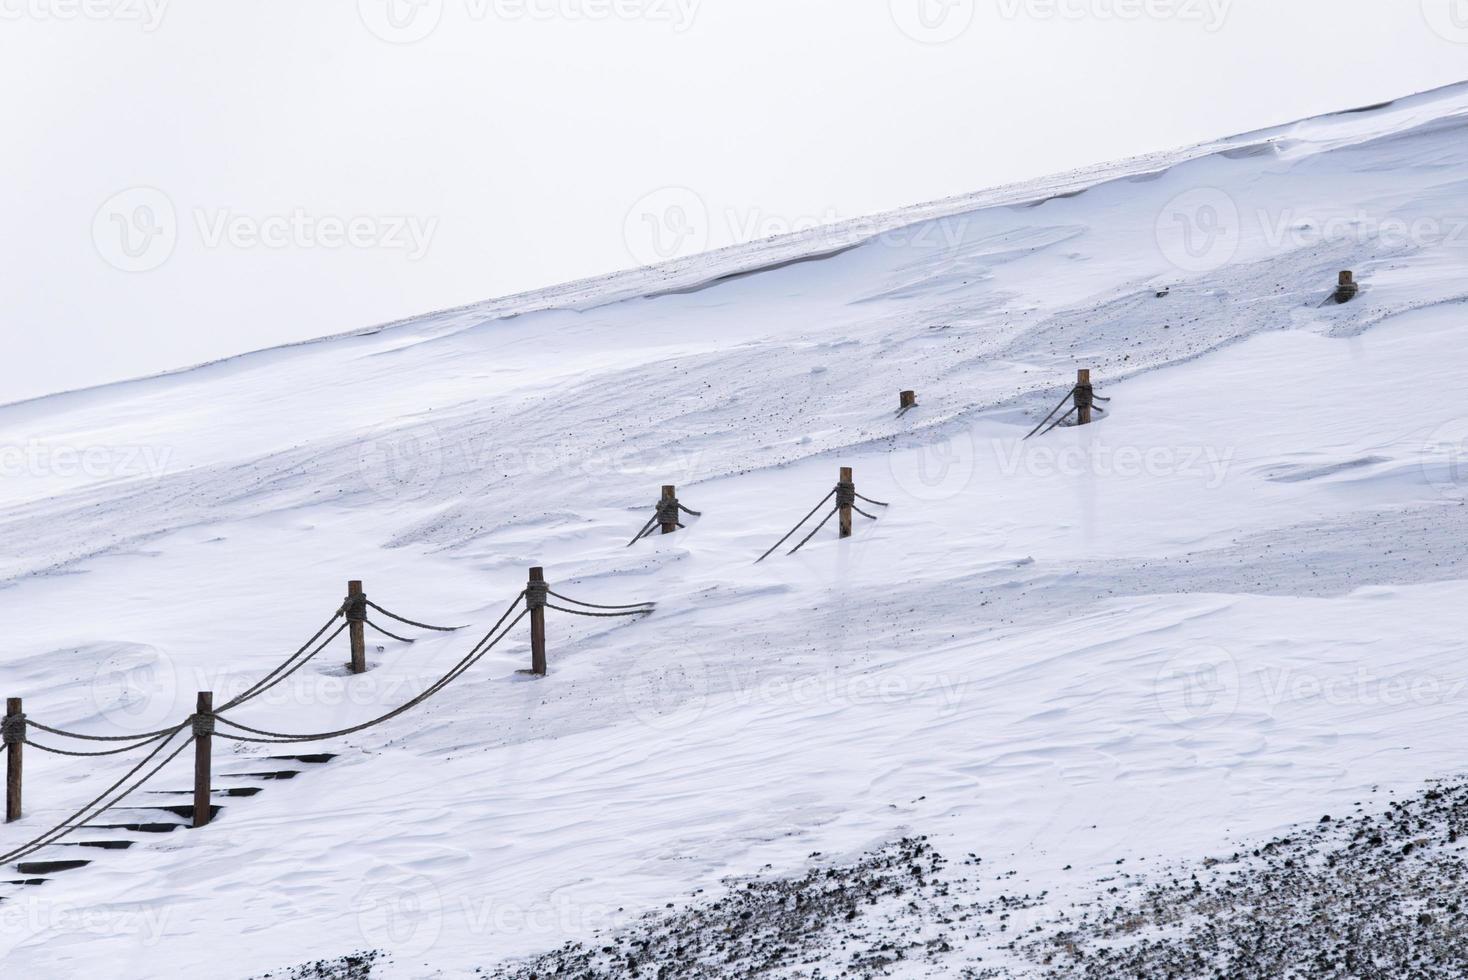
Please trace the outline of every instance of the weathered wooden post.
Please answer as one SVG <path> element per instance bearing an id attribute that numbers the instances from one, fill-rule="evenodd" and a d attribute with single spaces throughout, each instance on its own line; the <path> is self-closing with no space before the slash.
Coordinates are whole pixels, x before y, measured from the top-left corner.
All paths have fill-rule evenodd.
<path id="1" fill-rule="evenodd" d="M 366 671 L 364 627 L 367 609 L 365 593 L 361 581 L 353 580 L 348 582 L 348 600 L 345 613 L 349 626 L 349 636 L 351 656 L 350 669 L 353 674 L 360 674 Z"/>
<path id="2" fill-rule="evenodd" d="M 1339 272 L 1338 286 L 1335 293 L 1337 303 L 1347 303 L 1356 297 L 1359 292 L 1359 285 L 1355 282 L 1353 272 L 1348 270 Z"/>
<path id="3" fill-rule="evenodd" d="M 839 478 L 837 488 L 837 498 L 839 529 L 839 537 L 843 539 L 851 537 L 853 520 L 852 511 L 855 501 L 855 492 L 853 476 L 853 469 L 849 467 L 841 467 L 839 473 Z"/>
<path id="4" fill-rule="evenodd" d="M 544 578 L 544 571 L 542 567 L 531 567 L 529 574 L 529 579 L 526 590 L 526 601 L 530 616 L 532 659 L 531 673 L 537 676 L 545 676 L 547 671 L 545 632 L 545 608 L 548 592 L 548 586 Z"/>
<path id="5" fill-rule="evenodd" d="M 22 698 L 8 698 L 6 702 L 6 714 L 3 720 L 3 742 L 7 753 L 6 776 L 6 823 L 21 819 L 22 814 L 22 788 L 23 750 L 26 731 Z"/>
<path id="6" fill-rule="evenodd" d="M 210 823 L 212 809 L 211 792 L 212 736 L 215 729 L 215 719 L 212 706 L 212 692 L 202 691 L 197 694 L 196 712 L 191 720 L 195 746 L 195 767 L 193 805 L 193 827 L 199 828 Z"/>
<path id="7" fill-rule="evenodd" d="M 917 406 L 915 391 L 909 390 L 900 392 L 900 410 L 905 410 L 913 408 Z"/>
<path id="8" fill-rule="evenodd" d="M 1090 369 L 1079 369 L 1078 374 L 1078 379 L 1074 392 L 1074 403 L 1077 410 L 1077 424 L 1082 425 L 1091 424 L 1094 401 L 1094 390 L 1091 382 Z"/>
<path id="9" fill-rule="evenodd" d="M 661 492 L 661 498 L 658 510 L 658 518 L 661 525 L 661 533 L 665 535 L 673 533 L 678 529 L 678 503 L 676 493 L 676 487 L 672 485 L 663 485 Z"/>

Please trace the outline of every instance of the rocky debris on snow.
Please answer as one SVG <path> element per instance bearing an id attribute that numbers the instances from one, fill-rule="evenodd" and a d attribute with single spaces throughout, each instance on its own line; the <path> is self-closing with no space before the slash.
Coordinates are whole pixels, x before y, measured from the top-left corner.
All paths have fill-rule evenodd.
<path id="1" fill-rule="evenodd" d="M 1130 978 L 1308 976 L 1322 978 L 1462 977 L 1468 969 L 1468 935 L 1462 928 L 1468 872 L 1462 837 L 1468 826 L 1468 784 L 1438 785 L 1411 799 L 1394 802 L 1385 812 L 1366 813 L 1359 802 L 1351 816 L 1325 815 L 1318 822 L 1256 848 L 1202 860 L 1198 867 L 1173 871 L 1167 879 L 1132 883 L 1129 896 L 1114 896 L 1079 914 L 1060 916 L 1039 929 L 1043 936 L 1012 943 L 1010 948 L 1042 968 L 1041 976 L 1061 978 Z"/>
<path id="2" fill-rule="evenodd" d="M 953 953 L 960 934 L 974 927 L 975 911 L 955 901 L 949 891 L 960 880 L 944 874 L 945 859 L 922 837 L 895 842 L 846 866 L 816 866 L 799 878 L 760 877 L 729 881 L 724 895 L 671 913 L 651 915 L 594 943 L 571 943 L 530 960 L 502 966 L 487 975 L 497 980 L 528 980 L 560 976 L 589 980 L 643 976 L 660 980 L 679 978 L 885 976 L 900 963 L 905 969 L 931 967 Z M 998 916 L 1001 903 L 995 902 L 991 914 Z"/>
<path id="3" fill-rule="evenodd" d="M 370 980 L 374 968 L 383 956 L 382 950 L 364 950 L 329 960 L 318 960 L 262 975 L 255 980 Z"/>

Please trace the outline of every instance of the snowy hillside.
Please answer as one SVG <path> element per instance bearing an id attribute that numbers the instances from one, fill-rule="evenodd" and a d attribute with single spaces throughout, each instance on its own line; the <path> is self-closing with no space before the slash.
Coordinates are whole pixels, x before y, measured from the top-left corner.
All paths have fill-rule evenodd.
<path id="1" fill-rule="evenodd" d="M 653 616 L 603 620 L 549 613 L 549 676 L 530 678 L 526 624 L 430 701 L 380 727 L 298 747 L 214 740 L 214 768 L 221 810 L 209 828 L 148 833 L 118 826 L 176 822 L 193 774 L 187 750 L 109 816 L 24 860 L 91 862 L 47 875 L 7 869 L 0 882 L 0 950 L 7 977 L 250 977 L 367 950 L 358 976 L 465 978 L 582 942 L 584 971 L 632 971 L 609 935 L 637 935 L 651 913 L 705 937 L 804 903 L 823 873 L 887 898 L 840 908 L 817 928 L 729 950 L 684 939 L 642 960 L 646 974 L 763 969 L 772 975 L 1037 975 L 1069 966 L 1012 940 L 1083 908 L 1118 905 L 1109 889 L 1192 872 L 1329 814 L 1374 813 L 1464 770 L 1468 509 L 1468 85 L 938 205 L 820 234 L 768 242 L 170 374 L 1 407 L 0 695 L 22 698 L 33 721 L 110 737 L 180 723 L 205 689 L 221 704 L 278 665 L 339 606 L 349 578 L 385 608 L 459 633 L 404 628 L 412 646 L 373 634 L 368 674 L 348 676 L 344 641 L 232 716 L 244 725 L 289 734 L 348 728 L 423 693 L 489 629 L 538 564 L 556 590 L 593 603 L 658 602 Z M 26 748 L 24 818 L 0 830 L 5 852 L 53 827 L 138 762 L 135 755 L 71 758 Z M 857 491 L 891 505 L 838 542 L 833 521 L 797 555 L 754 561 L 831 489 L 842 465 L 854 468 Z M 1096 423 L 1021 440 L 1073 384 L 1088 367 L 1109 411 Z M 666 483 L 701 517 L 627 547 Z M 767 902 L 722 919 L 692 909 L 750 875 Z M 990 910 L 961 921 L 940 911 L 949 889 Z M 1354 303 L 1326 302 L 1345 268 L 1363 284 Z M 889 870 L 921 863 L 920 881 L 898 895 Z M 37 743 L 87 751 L 103 745 L 30 732 Z M 920 407 L 898 416 L 900 389 L 916 389 Z M 1461 845 L 1433 839 L 1426 850 L 1446 861 Z M 126 849 L 75 847 L 126 837 Z"/>

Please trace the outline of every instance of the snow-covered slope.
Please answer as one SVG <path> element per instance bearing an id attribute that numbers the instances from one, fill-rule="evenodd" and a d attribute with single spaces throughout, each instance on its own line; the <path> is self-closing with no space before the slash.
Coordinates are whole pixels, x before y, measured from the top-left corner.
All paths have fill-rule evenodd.
<path id="1" fill-rule="evenodd" d="M 488 628 L 538 564 L 557 589 L 594 602 L 659 601 L 647 620 L 551 619 L 550 676 L 529 679 L 523 627 L 424 707 L 373 730 L 308 747 L 338 758 L 226 805 L 211 828 L 153 836 L 33 887 L 1 886 L 0 936 L 7 976 L 252 976 L 293 962 L 384 948 L 375 976 L 455 976 L 555 947 L 755 871 L 796 876 L 918 834 L 952 857 L 973 853 L 1058 906 L 1089 895 L 1116 861 L 1185 861 L 1462 768 L 1463 665 L 1468 414 L 1468 85 L 919 209 L 816 235 L 777 240 L 148 379 L 2 407 L 0 694 L 23 697 L 34 720 L 104 735 L 147 730 L 184 718 L 198 689 L 237 693 L 279 662 L 339 604 L 346 578 L 364 579 L 372 599 L 412 617 Z M 249 726 L 296 733 L 348 726 L 420 693 L 473 644 L 472 630 L 373 647 L 371 673 L 346 677 L 339 647 L 235 715 Z M 29 750 L 26 819 L 0 830 L 0 850 L 39 835 L 126 771 L 130 757 L 60 758 Z M 858 491 L 892 505 L 842 543 L 830 526 L 797 556 L 753 561 L 830 489 L 840 466 L 854 466 Z M 1101 423 L 1020 441 L 1068 387 L 1089 366 L 1110 410 Z M 626 546 L 666 482 L 703 515 L 678 534 Z M 927 970 L 1036 968 L 958 930 Z M 270 746 L 216 742 L 217 771 L 260 772 Z M 1325 304 L 1339 269 L 1354 269 L 1364 292 L 1350 305 Z M 187 754 L 147 789 L 187 788 Z M 921 407 L 898 417 L 897 391 L 916 388 Z M 79 850 L 56 844 L 37 858 L 65 860 Z"/>

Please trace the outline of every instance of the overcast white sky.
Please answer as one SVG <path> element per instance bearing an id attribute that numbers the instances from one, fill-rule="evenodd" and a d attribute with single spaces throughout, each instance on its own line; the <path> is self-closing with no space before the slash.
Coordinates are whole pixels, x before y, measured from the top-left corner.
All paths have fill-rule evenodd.
<path id="1" fill-rule="evenodd" d="M 635 265 L 678 243 L 714 247 L 816 221 L 839 220 L 1158 148 L 1163 149 L 1468 79 L 1468 0 L 644 0 L 0 0 L 0 172 L 6 192 L 0 204 L 0 314 L 5 336 L 0 402 L 142 374 Z M 708 215 L 708 224 L 680 237 L 677 211 L 660 207 L 685 195 L 691 189 Z M 641 220 L 648 194 L 669 223 L 658 240 Z"/>

